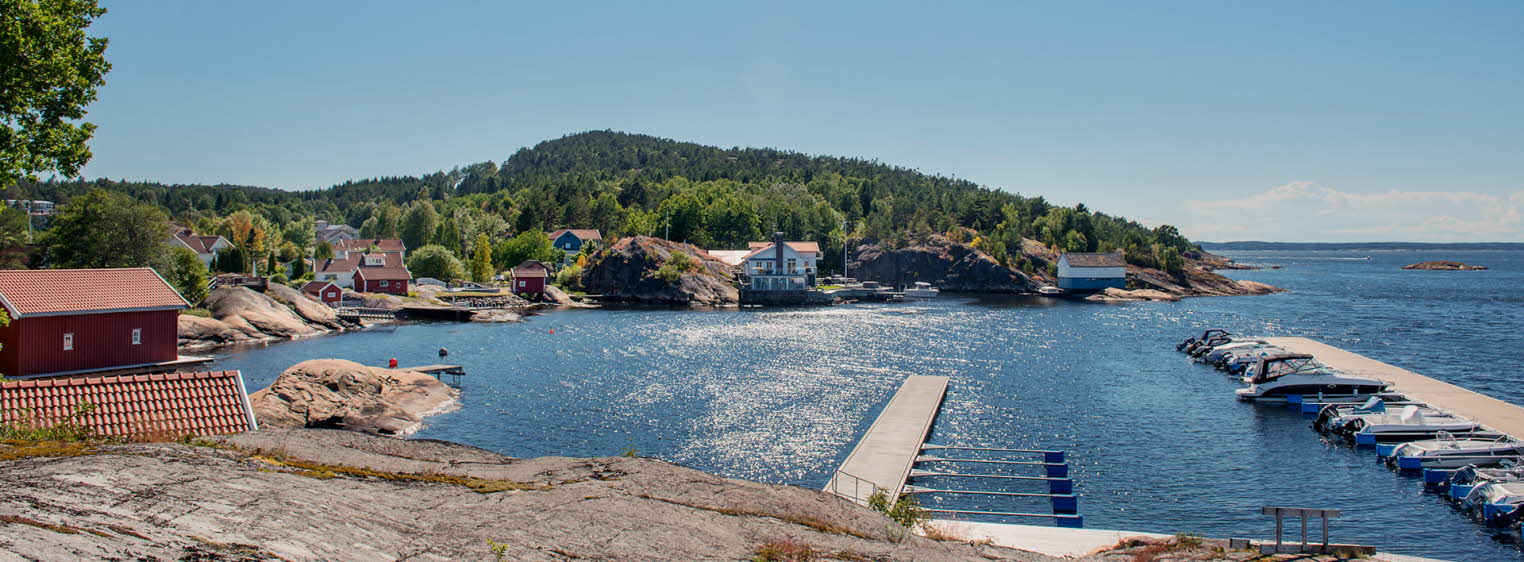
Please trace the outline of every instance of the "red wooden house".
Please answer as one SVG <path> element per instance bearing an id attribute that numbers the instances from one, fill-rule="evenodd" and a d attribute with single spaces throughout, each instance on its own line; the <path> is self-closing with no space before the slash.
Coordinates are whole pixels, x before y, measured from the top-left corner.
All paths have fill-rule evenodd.
<path id="1" fill-rule="evenodd" d="M 353 286 L 356 291 L 370 293 L 383 293 L 403 295 L 408 294 L 408 285 L 412 279 L 411 274 L 405 266 L 401 255 L 397 253 L 386 253 L 384 254 L 364 254 L 353 274 Z"/>
<path id="2" fill-rule="evenodd" d="M 177 361 L 177 314 L 190 305 L 163 278 L 149 268 L 106 269 L 0 270 L 0 301 L 12 322 L 0 330 L 0 374 L 12 377 L 54 375 L 146 366 Z"/>
<path id="3" fill-rule="evenodd" d="M 332 282 L 324 281 L 309 281 L 301 287 L 301 292 L 310 298 L 331 306 L 337 306 L 342 300 L 342 289 Z"/>
<path id="4" fill-rule="evenodd" d="M 516 294 L 529 294 L 538 295 L 544 293 L 550 270 L 548 266 L 536 260 L 526 260 L 511 270 L 511 291 Z"/>

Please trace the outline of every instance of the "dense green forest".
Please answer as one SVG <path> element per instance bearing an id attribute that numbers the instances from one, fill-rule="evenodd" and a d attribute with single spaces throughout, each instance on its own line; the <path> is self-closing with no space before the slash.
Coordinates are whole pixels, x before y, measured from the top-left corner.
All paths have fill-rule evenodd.
<path id="1" fill-rule="evenodd" d="M 312 220 L 321 219 L 355 225 L 366 236 L 402 238 L 412 250 L 436 243 L 460 262 L 439 266 L 452 271 L 510 268 L 509 260 L 544 250 L 520 235 L 567 227 L 600 229 L 606 236 L 653 235 L 715 249 L 738 249 L 776 229 L 792 240 L 815 240 L 825 249 L 822 269 L 839 268 L 843 239 L 875 240 L 898 247 L 923 236 L 965 227 L 980 233 L 970 241 L 1004 262 L 1019 268 L 1022 237 L 1069 251 L 1127 250 L 1128 260 L 1141 265 L 1178 267 L 1179 256 L 1194 247 L 1171 226 L 1152 228 L 1085 208 L 1052 206 L 1043 197 L 1030 197 L 869 160 L 809 155 L 774 149 L 713 147 L 644 135 L 596 131 L 566 136 L 517 151 L 503 163 L 485 162 L 425 175 L 356 180 L 320 190 L 292 191 L 238 185 L 176 185 L 112 180 L 20 182 L 5 197 L 45 199 L 65 204 L 98 188 L 161 210 L 166 217 L 205 233 L 223 234 L 247 250 L 240 263 L 286 263 L 314 251 Z M 69 243 L 44 236 L 32 264 L 67 265 L 52 245 Z M 494 253 L 490 264 L 483 265 L 485 247 Z M 439 252 L 430 251 L 431 264 L 443 258 Z"/>

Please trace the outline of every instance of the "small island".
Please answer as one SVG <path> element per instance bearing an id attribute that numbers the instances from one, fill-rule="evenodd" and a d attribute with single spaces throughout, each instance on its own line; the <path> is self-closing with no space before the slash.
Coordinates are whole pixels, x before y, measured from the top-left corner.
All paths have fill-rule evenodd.
<path id="1" fill-rule="evenodd" d="M 1451 271 L 1464 271 L 1487 270 L 1486 266 L 1470 265 L 1460 262 L 1445 260 L 1422 262 L 1405 266 L 1401 269 L 1410 270 Z"/>

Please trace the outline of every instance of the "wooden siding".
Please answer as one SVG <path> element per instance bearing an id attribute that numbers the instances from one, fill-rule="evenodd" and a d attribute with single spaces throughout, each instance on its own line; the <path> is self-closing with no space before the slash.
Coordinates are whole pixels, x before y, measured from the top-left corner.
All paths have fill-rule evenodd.
<path id="1" fill-rule="evenodd" d="M 11 325 L 0 330 L 0 373 L 11 376 L 25 376 L 172 361 L 177 359 L 177 310 L 30 317 L 12 321 Z M 73 333 L 73 350 L 63 350 L 64 334 Z M 141 344 L 132 345 L 133 329 L 141 329 Z"/>
<path id="2" fill-rule="evenodd" d="M 546 283 L 546 277 L 523 277 L 513 279 L 512 292 L 516 294 L 528 293 L 531 294 L 540 294 L 544 292 Z"/>

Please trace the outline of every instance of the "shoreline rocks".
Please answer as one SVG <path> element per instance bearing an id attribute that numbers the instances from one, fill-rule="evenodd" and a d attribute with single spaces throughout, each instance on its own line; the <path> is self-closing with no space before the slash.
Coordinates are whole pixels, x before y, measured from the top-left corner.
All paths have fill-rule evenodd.
<path id="1" fill-rule="evenodd" d="M 1427 261 L 1404 266 L 1400 269 L 1409 270 L 1444 271 L 1471 271 L 1488 270 L 1486 266 L 1471 265 L 1455 261 L 1445 260 L 1438 260 L 1434 261 Z"/>
<path id="2" fill-rule="evenodd" d="M 454 405 L 458 392 L 431 376 L 423 373 L 366 366 L 350 361 L 334 359 L 321 359 L 301 362 L 284 371 L 271 386 L 249 395 L 251 406 L 261 426 L 296 428 L 331 428 L 387 435 L 407 435 L 420 428 L 425 417 L 446 411 Z"/>
<path id="3" fill-rule="evenodd" d="M 581 282 L 588 292 L 603 295 L 605 300 L 652 304 L 723 305 L 739 303 L 739 295 L 731 268 L 696 246 L 643 236 L 624 238 L 598 251 L 584 268 Z M 674 280 L 669 281 L 656 276 L 657 272 L 677 252 L 682 252 L 695 262 L 693 268 L 678 273 Z"/>
<path id="4" fill-rule="evenodd" d="M 443 441 L 397 439 L 333 430 L 273 429 L 195 441 L 202 446 L 173 443 L 101 445 L 90 455 L 62 457 L 34 457 L 0 463 L 0 511 L 12 519 L 0 544 L 0 559 L 243 560 L 560 560 L 570 558 L 606 560 L 748 560 L 771 546 L 861 560 L 1057 560 L 1049 557 L 982 543 L 932 540 L 908 534 L 882 514 L 818 490 L 724 478 L 660 460 L 643 458 L 512 458 L 477 448 Z"/>
<path id="5" fill-rule="evenodd" d="M 178 319 L 178 347 L 183 351 L 199 351 L 227 345 L 278 341 L 349 330 L 360 326 L 340 319 L 330 308 L 306 298 L 294 289 L 272 283 L 265 294 L 243 287 L 221 287 L 212 291 L 202 303 L 211 317 L 181 314 Z"/>
<path id="6" fill-rule="evenodd" d="M 855 248 L 848 265 L 853 277 L 863 281 L 874 281 L 891 286 L 908 286 L 918 281 L 926 282 L 950 292 L 999 293 L 1032 293 L 1039 287 L 1024 273 L 1002 265 L 988 254 L 968 244 L 956 242 L 941 234 L 933 234 L 905 247 L 890 249 L 875 241 L 861 243 Z"/>

